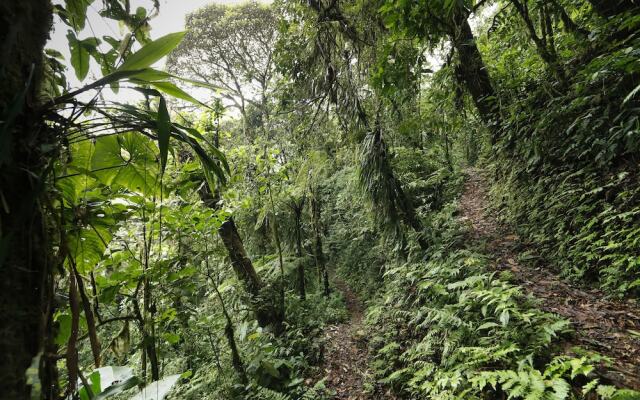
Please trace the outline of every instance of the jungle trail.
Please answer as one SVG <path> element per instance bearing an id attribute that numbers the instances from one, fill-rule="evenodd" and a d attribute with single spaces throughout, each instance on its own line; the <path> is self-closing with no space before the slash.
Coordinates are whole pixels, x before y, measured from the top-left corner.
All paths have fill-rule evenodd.
<path id="1" fill-rule="evenodd" d="M 284 0 L 191 6 L 181 32 L 157 35 L 158 17 L 171 12 L 176 0 L 0 0 L 0 353 L 0 399 L 122 399 L 434 399 L 613 400 L 640 399 L 640 3 L 636 0 Z M 56 31 L 64 43 L 49 40 Z"/>

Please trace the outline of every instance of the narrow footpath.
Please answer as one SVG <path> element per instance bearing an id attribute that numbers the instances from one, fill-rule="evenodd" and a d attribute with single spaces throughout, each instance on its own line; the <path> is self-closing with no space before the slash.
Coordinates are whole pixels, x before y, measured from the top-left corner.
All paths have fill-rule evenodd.
<path id="1" fill-rule="evenodd" d="M 582 288 L 560 279 L 552 266 L 532 267 L 518 263 L 518 249 L 523 247 L 520 238 L 506 227 L 497 223 L 496 216 L 489 212 L 487 192 L 488 184 L 481 171 L 469 168 L 464 193 L 461 200 L 461 217 L 469 222 L 472 228 L 472 240 L 487 244 L 487 254 L 491 254 L 493 258 L 492 266 L 497 270 L 511 271 L 518 284 L 522 286 L 524 291 L 539 300 L 540 307 L 546 311 L 553 312 L 571 321 L 576 332 L 565 345 L 568 352 L 575 345 L 611 358 L 613 364 L 608 368 L 601 367 L 598 372 L 608 383 L 640 390 L 640 309 L 634 303 L 608 300 L 602 291 Z"/>
<path id="2" fill-rule="evenodd" d="M 357 339 L 358 331 L 362 331 L 363 306 L 353 291 L 346 284 L 336 281 L 335 285 L 339 291 L 343 293 L 349 316 L 348 320 L 340 324 L 328 326 L 325 331 L 326 343 L 324 371 L 327 387 L 336 392 L 335 399 L 343 399 L 362 400 L 370 398 L 364 392 L 364 382 L 367 369 L 367 347 L 366 343 Z"/>
<path id="3" fill-rule="evenodd" d="M 392 398 L 387 395 L 379 393 L 372 394 L 366 393 L 364 384 L 368 373 L 368 354 L 363 323 L 363 305 L 352 290 L 344 282 L 337 281 L 334 287 L 343 294 L 350 319 L 342 323 L 326 327 L 325 332 L 326 343 L 325 360 L 322 373 L 326 378 L 326 386 L 337 394 L 333 398 L 343 400 L 388 399 Z"/>

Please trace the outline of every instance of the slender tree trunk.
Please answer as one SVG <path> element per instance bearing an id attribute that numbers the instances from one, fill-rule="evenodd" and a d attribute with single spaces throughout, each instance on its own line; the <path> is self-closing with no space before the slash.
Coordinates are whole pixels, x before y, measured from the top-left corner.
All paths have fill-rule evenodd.
<path id="1" fill-rule="evenodd" d="M 240 280 L 245 285 L 247 292 L 254 296 L 258 296 L 263 285 L 245 251 L 244 246 L 238 232 L 233 218 L 230 218 L 223 223 L 219 229 L 219 233 L 231 260 L 234 271 Z"/>
<path id="2" fill-rule="evenodd" d="M 222 308 L 222 312 L 226 322 L 224 332 L 231 352 L 232 360 L 232 365 L 238 376 L 241 382 L 245 387 L 248 383 L 248 380 L 245 368 L 235 340 L 235 332 L 233 322 L 225 305 L 224 300 L 218 288 L 218 284 L 217 280 L 214 280 L 209 267 L 208 256 L 205 260 L 207 275 L 212 284 Z"/>
<path id="3" fill-rule="evenodd" d="M 542 37 L 538 35 L 533 21 L 532 21 L 525 3 L 528 0 L 511 0 L 513 4 L 528 30 L 529 36 L 535 45 L 539 55 L 546 64 L 551 72 L 562 86 L 566 86 L 566 77 L 563 69 L 559 62 L 553 43 L 553 33 L 550 20 L 545 8 L 543 7 L 540 8 L 541 12 L 540 21 L 543 33 Z M 546 39 L 547 35 L 549 38 L 549 45 Z"/>
<path id="4" fill-rule="evenodd" d="M 143 343 L 151 368 L 151 375 L 152 381 L 156 381 L 160 379 L 159 368 L 159 364 L 156 346 L 154 308 L 151 303 L 152 299 L 152 289 L 148 278 L 144 278 L 144 311 L 143 324 L 144 328 L 143 339 Z"/>
<path id="5" fill-rule="evenodd" d="M 328 296 L 330 292 L 328 273 L 326 266 L 326 262 L 323 251 L 322 240 L 321 208 L 321 202 L 320 195 L 317 189 L 312 193 L 311 204 L 315 238 L 314 239 L 314 249 L 316 265 L 318 270 L 319 280 L 323 285 L 323 292 L 325 296 Z"/>
<path id="6" fill-rule="evenodd" d="M 53 309 L 53 282 L 50 250 L 40 203 L 44 189 L 48 156 L 41 152 L 44 145 L 55 144 L 55 138 L 43 123 L 42 118 L 36 110 L 38 106 L 37 96 L 41 79 L 43 50 L 52 22 L 52 7 L 48 0 L 5 1 L 0 2 L 0 118 L 4 122 L 0 126 L 0 268 L 2 275 L 0 282 L 0 313 L 3 322 L 0 331 L 0 392 L 3 399 L 29 399 L 31 390 L 26 381 L 25 372 L 37 355 L 41 353 L 47 344 L 47 351 L 39 360 L 42 393 L 49 398 L 55 397 L 57 390 L 54 361 L 48 357 L 52 343 L 49 339 Z M 11 119 L 8 112 L 12 107 L 18 112 Z"/>
<path id="7" fill-rule="evenodd" d="M 73 261 L 71 257 L 69 258 L 71 265 L 73 278 L 71 275 L 69 279 L 75 279 L 77 283 L 78 292 L 82 301 L 82 307 L 85 315 L 91 347 L 94 360 L 94 364 L 96 368 L 99 368 L 101 363 L 101 346 L 97 334 L 96 324 L 93 312 L 91 308 L 91 304 L 87 295 L 82 277 L 78 271 L 74 261 Z"/>
<path id="8" fill-rule="evenodd" d="M 269 197 L 271 208 L 271 213 L 273 217 L 271 224 L 273 234 L 279 261 L 280 279 L 279 289 L 280 297 L 280 307 L 283 313 L 285 309 L 285 295 L 284 272 L 284 268 L 283 255 L 276 214 L 272 191 L 272 186 L 270 180 L 271 178 L 270 171 L 268 171 L 267 178 L 268 185 Z"/>
<path id="9" fill-rule="evenodd" d="M 302 200 L 300 206 L 294 209 L 295 217 L 295 224 L 296 246 L 296 255 L 298 259 L 297 272 L 297 280 L 299 295 L 302 300 L 306 300 L 305 275 L 304 264 L 302 259 L 303 255 L 302 242 L 302 233 L 301 222 L 303 203 L 304 200 Z"/>
<path id="10" fill-rule="evenodd" d="M 450 147 L 451 147 L 449 139 L 448 134 L 445 127 L 443 134 L 444 143 L 445 151 L 445 158 L 449 171 L 452 172 L 454 171 L 454 167 Z M 445 114 L 443 112 L 443 119 L 444 121 L 444 116 Z"/>
<path id="11" fill-rule="evenodd" d="M 242 384 L 245 386 L 248 384 L 248 379 L 245 370 L 235 339 L 235 333 L 232 322 L 228 314 L 225 311 L 224 315 L 226 320 L 225 330 L 224 330 L 226 339 L 228 344 L 230 348 L 232 359 L 232 365 L 234 369 L 238 375 Z"/>
<path id="12" fill-rule="evenodd" d="M 265 299 L 263 292 L 265 288 L 248 256 L 232 216 L 218 228 L 218 233 L 226 249 L 236 276 L 242 282 L 251 298 L 251 304 L 260 327 L 272 327 L 276 333 L 281 332 L 283 328 L 282 323 L 284 318 L 283 313 L 272 298 Z M 215 210 L 219 210 L 220 192 L 217 187 L 212 194 L 207 182 L 203 182 L 198 193 L 201 199 L 206 206 Z M 216 129 L 214 133 L 214 145 L 219 148 L 219 117 L 216 117 Z"/>
<path id="13" fill-rule="evenodd" d="M 276 332 L 281 331 L 283 318 L 278 306 L 274 299 L 265 299 L 261 292 L 263 291 L 264 285 L 258 276 L 252 263 L 246 252 L 245 248 L 234 221 L 231 217 L 222 224 L 218 230 L 219 237 L 221 238 L 229 256 L 232 266 L 237 277 L 243 284 L 247 292 L 251 298 L 251 304 L 256 316 L 257 321 L 261 327 L 273 326 Z M 199 193 L 201 199 L 209 208 L 218 209 L 218 195 L 212 196 L 207 185 L 204 181 Z"/>
<path id="14" fill-rule="evenodd" d="M 592 6 L 595 12 L 601 16 L 606 18 L 614 16 L 622 13 L 628 11 L 638 8 L 640 6 L 640 2 L 637 0 L 588 0 Z"/>
<path id="15" fill-rule="evenodd" d="M 452 35 L 453 44 L 459 56 L 459 62 L 455 72 L 457 76 L 466 86 L 474 102 L 481 118 L 492 134 L 492 142 L 495 143 L 501 123 L 499 111 L 499 105 L 496 96 L 488 71 L 476 44 L 475 39 L 467 19 L 469 17 L 463 13 L 458 13 L 455 18 L 456 28 Z"/>

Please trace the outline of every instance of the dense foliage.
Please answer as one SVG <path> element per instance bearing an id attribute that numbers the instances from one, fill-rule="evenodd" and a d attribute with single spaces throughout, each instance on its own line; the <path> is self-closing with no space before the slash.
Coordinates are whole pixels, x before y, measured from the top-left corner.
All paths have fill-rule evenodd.
<path id="1" fill-rule="evenodd" d="M 1 72 L 8 85 L 0 91 L 0 269 L 6 271 L 0 291 L 0 311 L 7 322 L 0 332 L 2 398 L 11 399 L 179 398 L 184 399 L 322 399 L 334 396 L 324 377 L 326 327 L 347 321 L 350 315 L 336 282 L 352 287 L 366 304 L 365 336 L 369 368 L 363 396 L 447 399 L 639 399 L 628 382 L 610 380 L 605 373 L 612 360 L 590 349 L 568 348 L 573 323 L 548 311 L 507 272 L 493 270 L 493 255 L 459 214 L 466 168 L 480 166 L 491 179 L 492 210 L 527 244 L 527 263 L 545 268 L 579 286 L 596 287 L 609 296 L 637 303 L 640 286 L 640 192 L 637 178 L 640 147 L 640 14 L 635 0 L 437 0 L 417 2 L 390 0 L 277 0 L 273 4 L 209 5 L 186 17 L 186 30 L 154 39 L 150 21 L 162 8 L 157 0 L 133 10 L 129 0 L 27 0 L 0 5 Z M 123 37 L 95 37 L 86 18 L 90 9 L 120 25 Z M 43 45 L 52 20 L 67 31 L 70 59 Z M 138 101 L 117 101 L 122 90 L 137 93 Z M 70 73 L 81 83 L 79 89 L 69 86 Z M 166 57 L 166 69 L 156 67 Z"/>

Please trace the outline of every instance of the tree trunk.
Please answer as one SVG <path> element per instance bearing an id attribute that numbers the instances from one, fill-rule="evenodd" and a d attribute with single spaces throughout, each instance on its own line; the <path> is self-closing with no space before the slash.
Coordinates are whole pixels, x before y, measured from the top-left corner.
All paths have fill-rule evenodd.
<path id="1" fill-rule="evenodd" d="M 150 282 L 148 278 L 144 278 L 144 301 L 143 305 L 144 309 L 143 332 L 143 343 L 151 368 L 151 380 L 155 381 L 159 380 L 159 364 L 156 347 L 155 326 L 155 306 L 152 306 L 152 291 Z"/>
<path id="2" fill-rule="evenodd" d="M 492 85 L 488 71 L 476 44 L 475 39 L 467 19 L 469 17 L 463 13 L 458 13 L 455 17 L 456 28 L 452 35 L 453 44 L 459 56 L 459 62 L 456 69 L 456 74 L 459 80 L 461 80 L 467 88 L 478 110 L 480 117 L 491 132 L 493 144 L 497 140 L 498 132 L 501 125 L 501 121 L 498 104 L 495 91 Z"/>
<path id="3" fill-rule="evenodd" d="M 529 33 L 529 36 L 535 45 L 539 55 L 546 64 L 551 72 L 562 86 L 566 86 L 566 77 L 563 69 L 559 62 L 553 43 L 553 34 L 550 20 L 545 8 L 541 7 L 541 24 L 543 27 L 543 32 L 547 32 L 550 40 L 548 46 L 545 34 L 543 33 L 542 37 L 538 36 L 536 29 L 525 5 L 525 0 L 512 0 L 512 3 L 525 24 Z"/>
<path id="4" fill-rule="evenodd" d="M 275 243 L 278 256 L 280 273 L 280 282 L 279 286 L 280 300 L 280 308 L 284 314 L 285 306 L 285 297 L 284 268 L 283 255 L 279 232 L 278 225 L 273 197 L 272 192 L 272 186 L 270 182 L 270 172 L 268 172 L 267 180 L 268 184 L 269 196 L 271 208 L 271 212 L 273 219 L 271 222 L 272 231 Z"/>
<path id="5" fill-rule="evenodd" d="M 219 231 L 220 236 L 228 252 L 234 270 L 240 281 L 242 281 L 249 293 L 254 296 L 258 296 L 263 285 L 245 251 L 244 246 L 238 232 L 233 218 L 230 218 L 220 226 Z"/>
<path id="6" fill-rule="evenodd" d="M 42 153 L 42 145 L 55 143 L 54 136 L 47 129 L 37 111 L 38 103 L 37 95 L 41 78 L 43 50 L 52 22 L 52 7 L 48 0 L 0 1 L 0 113 L 3 123 L 0 127 L 0 267 L 3 274 L 0 284 L 0 314 L 4 323 L 0 333 L 0 392 L 4 399 L 29 399 L 31 390 L 26 381 L 25 373 L 34 358 L 48 345 L 44 356 L 40 358 L 40 377 L 43 395 L 49 398 L 56 397 L 57 387 L 54 361 L 47 357 L 52 345 L 49 337 L 53 307 L 53 289 L 52 266 L 43 215 L 39 201 L 44 190 L 45 170 L 48 157 Z M 12 119 L 8 110 L 17 107 Z"/>
<path id="7" fill-rule="evenodd" d="M 303 255 L 302 242 L 302 233 L 301 224 L 302 210 L 302 206 L 294 209 L 295 217 L 295 224 L 296 246 L 296 257 L 298 258 L 297 273 L 297 279 L 299 295 L 302 300 L 306 300 L 305 275 L 304 264 L 302 259 Z"/>
<path id="8" fill-rule="evenodd" d="M 273 327 L 274 331 L 278 333 L 282 331 L 282 323 L 284 319 L 283 311 L 277 305 L 276 299 L 266 293 L 263 293 L 266 289 L 259 278 L 251 261 L 247 255 L 245 248 L 232 217 L 222 224 L 218 230 L 218 234 L 227 250 L 232 266 L 237 277 L 244 285 L 251 298 L 251 305 L 256 315 L 256 319 L 261 327 Z M 199 196 L 206 206 L 215 210 L 219 209 L 220 192 L 216 189 L 212 194 L 207 182 L 202 182 L 201 188 L 198 191 Z M 218 145 L 218 132 L 216 129 L 215 140 L 215 144 Z"/>
<path id="9" fill-rule="evenodd" d="M 207 276 L 211 282 L 217 297 L 220 302 L 222 312 L 226 322 L 224 332 L 228 344 L 230 349 L 232 360 L 232 365 L 244 387 L 248 384 L 248 380 L 242 359 L 239 352 L 237 344 L 235 340 L 235 331 L 232 319 L 230 316 L 223 298 L 218 288 L 219 283 L 219 279 L 214 279 L 209 266 L 209 259 L 207 255 L 205 259 L 206 272 Z M 221 369 L 219 358 L 216 346 L 214 346 L 212 341 L 212 348 L 214 351 L 216 359 L 219 369 Z M 207 246 L 205 242 L 205 252 Z M 210 338 L 211 341 L 211 334 L 209 334 Z"/>
<path id="10" fill-rule="evenodd" d="M 318 272 L 319 282 L 323 284 L 323 292 L 325 296 L 329 296 L 330 290 L 327 267 L 323 251 L 322 240 L 321 213 L 321 202 L 319 196 L 320 196 L 317 190 L 315 190 L 312 195 L 311 202 L 315 239 L 314 237 L 314 249 L 316 265 Z"/>
<path id="11" fill-rule="evenodd" d="M 595 12 L 601 16 L 606 18 L 611 17 L 636 8 L 640 6 L 640 2 L 637 0 L 588 0 L 592 6 Z"/>
<path id="12" fill-rule="evenodd" d="M 278 333 L 282 327 L 283 317 L 282 312 L 276 304 L 276 299 L 272 296 L 268 296 L 268 300 L 264 298 L 266 287 L 265 289 L 255 270 L 250 259 L 247 255 L 242 241 L 240 237 L 233 219 L 234 218 L 230 218 L 222 224 L 218 231 L 230 258 L 234 270 L 239 280 L 242 281 L 247 291 L 251 297 L 251 302 L 259 324 L 262 327 L 272 326 Z"/>

